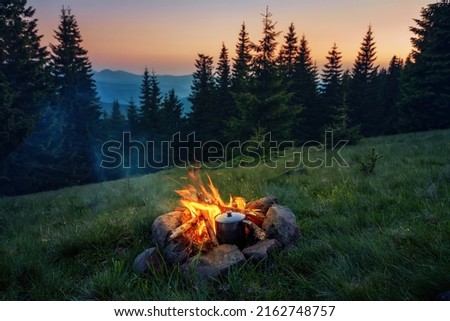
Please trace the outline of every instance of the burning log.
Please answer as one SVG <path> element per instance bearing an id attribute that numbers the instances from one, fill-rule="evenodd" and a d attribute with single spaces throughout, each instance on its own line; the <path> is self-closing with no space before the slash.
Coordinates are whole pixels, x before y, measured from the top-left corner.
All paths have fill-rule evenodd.
<path id="1" fill-rule="evenodd" d="M 269 209 L 273 204 L 278 204 L 278 201 L 276 197 L 272 196 L 268 196 L 263 198 L 262 198 L 248 203 L 245 208 L 247 210 L 251 210 L 255 211 L 255 210 L 262 214 L 263 216 L 264 217 Z"/>
<path id="2" fill-rule="evenodd" d="M 206 214 L 202 211 L 202 216 L 204 220 L 207 231 L 210 238 L 210 239 L 215 246 L 219 246 L 219 242 L 214 232 L 214 230 Z"/>
<path id="3" fill-rule="evenodd" d="M 244 215 L 245 213 L 247 220 L 248 220 L 252 222 L 258 226 L 262 226 L 263 223 L 265 218 L 265 214 L 264 216 L 259 210 L 255 210 L 251 209 L 252 210 L 246 209 L 243 212 Z"/>
<path id="4" fill-rule="evenodd" d="M 247 225 L 253 232 L 256 237 L 260 240 L 265 240 L 267 237 L 267 233 L 261 228 L 251 221 L 249 220 L 244 220 L 243 223 Z"/>
<path id="5" fill-rule="evenodd" d="M 174 230 L 173 231 L 169 239 L 172 240 L 173 240 L 190 229 L 194 223 L 195 224 L 198 221 L 199 217 L 193 217 L 188 221 L 178 227 Z"/>
<path id="6" fill-rule="evenodd" d="M 176 206 L 175 211 L 183 212 L 181 213 L 185 213 L 189 210 L 187 208 L 183 207 L 177 207 Z"/>

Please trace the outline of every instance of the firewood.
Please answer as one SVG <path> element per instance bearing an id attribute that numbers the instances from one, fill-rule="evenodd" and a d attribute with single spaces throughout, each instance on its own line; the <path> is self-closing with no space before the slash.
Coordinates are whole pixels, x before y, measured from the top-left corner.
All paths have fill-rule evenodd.
<path id="1" fill-rule="evenodd" d="M 209 236 L 212 242 L 215 246 L 219 246 L 219 243 L 217 238 L 215 234 L 212 226 L 207 216 L 208 215 L 205 215 L 203 211 L 201 211 L 202 215 L 202 216 L 204 219 L 206 228 Z"/>
<path id="2" fill-rule="evenodd" d="M 247 210 L 260 210 L 258 211 L 265 216 L 268 210 L 273 204 L 277 204 L 278 202 L 275 196 L 268 196 L 263 198 L 262 198 L 248 203 L 246 207 Z"/>
<path id="3" fill-rule="evenodd" d="M 258 226 L 258 227 L 262 226 L 263 223 L 265 218 L 265 214 L 264 216 L 259 210 L 249 210 L 247 209 L 243 211 L 243 214 L 245 214 L 248 220 L 252 222 Z"/>
<path id="4" fill-rule="evenodd" d="M 170 236 L 170 240 L 174 240 L 176 238 L 180 235 L 184 233 L 191 228 L 193 224 L 194 224 L 198 221 L 199 217 L 193 217 L 188 221 L 178 227 L 174 230 Z"/>
<path id="5" fill-rule="evenodd" d="M 184 207 L 179 206 L 175 208 L 175 211 L 177 211 L 185 213 L 185 212 L 189 210 L 185 207 Z"/>
<path id="6" fill-rule="evenodd" d="M 259 227 L 254 223 L 247 219 L 242 222 L 245 224 L 252 230 L 254 234 L 259 240 L 263 240 L 267 238 L 267 234 L 264 230 Z"/>

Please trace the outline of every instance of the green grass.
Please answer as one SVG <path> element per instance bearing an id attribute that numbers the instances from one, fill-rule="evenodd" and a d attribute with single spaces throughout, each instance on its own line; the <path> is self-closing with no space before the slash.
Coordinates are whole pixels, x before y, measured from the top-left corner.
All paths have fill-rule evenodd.
<path id="1" fill-rule="evenodd" d="M 431 300 L 440 292 L 450 289 L 450 130 L 365 139 L 357 146 L 345 147 L 342 153 L 350 168 L 324 167 L 308 169 L 306 175 L 286 175 L 284 161 L 290 157 L 280 158 L 275 169 L 262 165 L 256 168 L 220 169 L 208 172 L 224 197 L 229 194 L 245 196 L 249 201 L 266 195 L 276 195 L 281 204 L 290 207 L 296 215 L 302 236 L 297 248 L 272 255 L 269 260 L 258 265 L 248 263 L 231 271 L 228 277 L 204 285 L 195 285 L 184 281 L 180 267 L 165 267 L 162 272 L 139 277 L 132 270 L 133 258 L 143 250 L 154 245 L 151 236 L 151 225 L 155 218 L 177 206 L 179 197 L 172 191 L 186 184 L 186 170 L 174 169 L 147 176 L 24 196 L 0 198 L 0 299 L 5 300 Z M 384 156 L 377 162 L 374 174 L 365 174 L 358 169 L 358 160 L 373 149 Z"/>

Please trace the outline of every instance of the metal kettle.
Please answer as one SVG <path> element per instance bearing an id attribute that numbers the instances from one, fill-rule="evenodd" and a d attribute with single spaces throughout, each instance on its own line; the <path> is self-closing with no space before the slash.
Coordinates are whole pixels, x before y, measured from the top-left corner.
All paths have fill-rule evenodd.
<path id="1" fill-rule="evenodd" d="M 216 235 L 220 244 L 233 244 L 239 247 L 243 247 L 245 244 L 245 226 L 243 222 L 246 216 L 244 214 L 237 212 L 228 211 L 217 215 L 215 218 Z"/>

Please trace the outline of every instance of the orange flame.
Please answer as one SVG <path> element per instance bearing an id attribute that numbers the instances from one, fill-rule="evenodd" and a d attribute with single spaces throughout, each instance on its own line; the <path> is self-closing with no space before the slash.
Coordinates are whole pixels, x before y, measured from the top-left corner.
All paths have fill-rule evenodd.
<path id="1" fill-rule="evenodd" d="M 222 199 L 218 189 L 214 185 L 209 175 L 207 175 L 209 183 L 205 186 L 202 181 L 200 176 L 196 176 L 192 170 L 189 174 L 190 183 L 186 189 L 174 191 L 183 198 L 180 201 L 183 207 L 188 208 L 191 218 L 200 216 L 199 223 L 192 238 L 193 242 L 202 243 L 206 240 L 209 239 L 205 224 L 204 219 L 208 220 L 215 233 L 215 216 L 228 210 L 243 212 L 247 203 L 243 197 L 234 197 L 230 196 L 228 203 L 224 202 Z"/>

